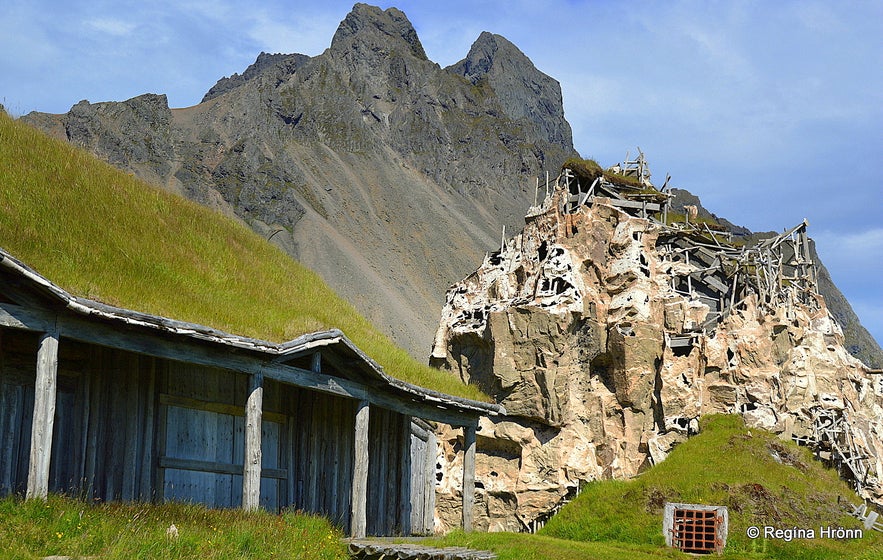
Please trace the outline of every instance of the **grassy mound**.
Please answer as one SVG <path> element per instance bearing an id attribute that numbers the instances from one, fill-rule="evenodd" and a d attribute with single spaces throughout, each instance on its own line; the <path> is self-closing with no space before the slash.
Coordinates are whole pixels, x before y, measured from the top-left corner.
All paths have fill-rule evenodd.
<path id="1" fill-rule="evenodd" d="M 598 541 L 663 546 L 665 541 L 661 528 L 664 502 L 679 502 L 728 506 L 729 532 L 726 554 L 738 557 L 757 553 L 759 558 L 883 558 L 883 534 L 865 530 L 863 539 L 837 540 L 818 538 L 810 540 L 750 539 L 745 535 L 749 527 L 813 528 L 818 535 L 820 527 L 862 528 L 860 523 L 843 512 L 842 500 L 859 503 L 853 491 L 832 471 L 814 460 L 808 450 L 777 438 L 769 432 L 746 429 L 740 416 L 716 416 L 703 417 L 701 434 L 676 447 L 666 460 L 631 481 L 606 481 L 589 484 L 577 499 L 569 504 L 544 527 L 542 535 L 577 541 Z"/>
<path id="2" fill-rule="evenodd" d="M 14 120 L 0 110 L 0 246 L 70 293 L 129 309 L 205 325 L 239 335 L 281 342 L 311 331 L 338 328 L 395 377 L 442 392 L 480 400 L 489 400 L 477 388 L 462 384 L 458 379 L 415 361 L 355 311 L 352 306 L 334 293 L 320 278 L 238 222 L 189 201 L 150 186 L 86 153 Z"/>
<path id="3" fill-rule="evenodd" d="M 348 557 L 340 533 L 321 517 L 295 513 L 273 515 L 262 511 L 214 510 L 192 504 L 108 504 L 90 505 L 68 498 L 51 495 L 48 501 L 33 500 L 24 502 L 11 498 L 0 500 L 0 557 L 7 559 L 29 559 L 50 556 L 90 557 L 105 559 L 124 559 L 143 558 L 171 560 L 247 558 L 253 560 L 285 559 L 300 560 L 343 560 Z M 171 525 L 175 525 L 177 536 L 169 534 Z"/>
<path id="4" fill-rule="evenodd" d="M 760 559 L 883 559 L 883 534 L 866 529 L 862 538 L 837 540 L 818 537 L 821 527 L 861 529 L 859 521 L 845 514 L 838 501 L 859 503 L 854 493 L 836 474 L 813 459 L 809 451 L 761 430 L 747 429 L 739 416 L 714 415 L 703 418 L 701 434 L 678 446 L 665 461 L 630 481 L 601 481 L 588 484 L 579 496 L 548 522 L 538 535 L 503 533 L 485 534 L 455 532 L 435 542 L 447 546 L 462 546 L 495 551 L 501 560 L 589 560 L 696 557 L 665 546 L 662 525 L 664 503 L 668 501 L 728 506 L 729 530 L 724 557 Z M 816 539 L 749 539 L 746 533 L 751 526 L 760 527 L 769 526 L 784 530 L 813 528 L 817 535 Z"/>
<path id="5" fill-rule="evenodd" d="M 626 176 L 603 169 L 594 159 L 568 158 L 562 166 L 562 169 L 570 169 L 585 187 L 589 186 L 599 177 L 603 177 L 609 182 L 619 186 L 629 187 L 643 192 L 652 193 L 659 192 L 654 189 L 646 189 L 636 177 Z"/>

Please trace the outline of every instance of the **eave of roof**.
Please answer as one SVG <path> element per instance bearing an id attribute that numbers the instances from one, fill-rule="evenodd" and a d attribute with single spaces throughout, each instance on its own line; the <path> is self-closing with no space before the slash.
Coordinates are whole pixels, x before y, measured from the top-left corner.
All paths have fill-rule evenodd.
<path id="1" fill-rule="evenodd" d="M 309 352 L 321 347 L 337 345 L 341 348 L 356 355 L 363 366 L 362 370 L 396 392 L 412 400 L 461 410 L 473 414 L 495 416 L 505 414 L 505 408 L 498 404 L 481 402 L 439 392 L 402 381 L 387 374 L 384 368 L 362 351 L 337 328 L 309 333 L 283 343 L 278 343 L 227 333 L 214 328 L 113 306 L 89 299 L 72 295 L 5 251 L 0 247 L 0 266 L 29 281 L 33 287 L 46 294 L 71 311 L 82 316 L 116 322 L 137 328 L 145 328 L 197 341 L 226 346 L 266 355 L 270 359 L 276 360 Z"/>

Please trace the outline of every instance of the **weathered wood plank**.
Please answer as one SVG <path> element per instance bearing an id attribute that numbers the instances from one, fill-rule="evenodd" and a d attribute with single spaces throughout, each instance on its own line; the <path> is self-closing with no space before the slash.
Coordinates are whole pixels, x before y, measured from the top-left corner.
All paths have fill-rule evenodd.
<path id="1" fill-rule="evenodd" d="M 425 471 L 426 476 L 425 483 L 425 490 L 423 518 L 423 532 L 431 535 L 434 531 L 435 493 L 436 480 L 435 476 L 437 459 L 437 451 L 438 447 L 435 433 L 430 431 L 427 443 L 427 447 Z"/>
<path id="2" fill-rule="evenodd" d="M 174 469 L 219 474 L 242 475 L 244 466 L 240 464 L 236 464 L 170 457 L 163 456 L 157 461 L 160 467 L 166 469 Z M 266 468 L 261 471 L 262 478 L 279 479 L 285 479 L 288 475 L 288 469 L 276 469 Z"/>
<path id="3" fill-rule="evenodd" d="M 474 511 L 475 466 L 476 450 L 476 426 L 472 425 L 463 427 L 464 439 L 463 485 L 462 492 L 462 514 L 463 530 L 467 532 L 472 531 L 473 527 Z"/>
<path id="4" fill-rule="evenodd" d="M 374 444 L 379 452 L 379 469 L 371 469 L 377 482 L 371 486 L 377 489 L 377 501 L 378 511 L 372 511 L 372 515 L 376 515 L 378 522 L 378 527 L 374 528 L 375 534 L 387 534 L 394 524 L 394 508 L 390 502 L 392 497 L 389 492 L 395 490 L 392 483 L 394 476 L 393 468 L 395 464 L 390 456 L 392 444 L 390 420 L 391 415 L 387 409 L 374 409 L 377 413 L 374 418 L 379 418 L 381 427 L 378 434 L 378 440 Z M 390 522 L 390 517 L 393 517 L 393 522 Z"/>
<path id="5" fill-rule="evenodd" d="M 242 507 L 246 510 L 257 510 L 260 505 L 260 486 L 262 459 L 262 424 L 261 420 L 263 404 L 263 376 L 259 373 L 249 376 L 248 392 L 246 404 L 246 416 L 245 439 L 242 497 Z"/>
<path id="6" fill-rule="evenodd" d="M 328 477 L 327 503 L 329 509 L 329 513 L 337 513 L 338 497 L 338 491 L 340 480 L 339 472 L 340 468 L 340 441 L 338 426 L 340 426 L 343 419 L 342 404 L 342 399 L 336 398 L 332 398 L 331 413 L 331 420 L 328 425 L 331 430 L 328 446 L 326 461 L 329 470 Z"/>
<path id="7" fill-rule="evenodd" d="M 95 498 L 97 485 L 96 481 L 97 471 L 100 461 L 98 457 L 98 439 L 101 428 L 100 420 L 101 402 L 101 386 L 99 377 L 101 354 L 98 348 L 94 348 L 92 352 L 95 370 L 87 374 L 90 380 L 88 399 L 89 400 L 86 442 L 85 469 L 84 482 L 86 494 L 89 498 Z"/>
<path id="8" fill-rule="evenodd" d="M 165 502 L 165 469 L 160 466 L 160 458 L 167 454 L 167 437 L 168 407 L 159 403 L 159 399 L 157 399 L 157 425 L 154 442 L 154 447 L 156 451 L 154 489 L 156 500 L 160 503 Z M 157 364 L 156 379 L 156 385 L 160 391 L 167 391 L 169 383 L 168 380 L 168 363 L 163 361 Z"/>
<path id="9" fill-rule="evenodd" d="M 647 211 L 652 212 L 659 212 L 663 207 L 657 203 L 636 201 L 618 198 L 610 198 L 608 203 L 614 206 L 635 209 L 641 209 L 646 208 Z M 581 200 L 581 195 L 569 195 L 568 200 L 569 203 L 579 203 Z"/>
<path id="10" fill-rule="evenodd" d="M 287 403 L 289 413 L 288 422 L 284 425 L 287 437 L 285 446 L 286 454 L 286 461 L 284 467 L 288 469 L 289 475 L 287 482 L 287 490 L 284 503 L 279 505 L 293 507 L 298 505 L 296 491 L 297 470 L 296 468 L 298 457 L 297 451 L 298 447 L 298 442 L 297 435 L 300 428 L 297 418 L 296 399 L 295 397 L 299 390 L 293 387 L 291 398 Z"/>
<path id="11" fill-rule="evenodd" d="M 145 411 L 144 431 L 141 439 L 143 448 L 141 459 L 141 475 L 139 483 L 139 491 L 138 500 L 150 500 L 154 486 L 154 435 L 156 400 L 156 359 L 149 357 L 144 365 L 146 378 L 146 392 L 143 396 Z"/>
<path id="12" fill-rule="evenodd" d="M 49 470 L 51 458 L 53 427 L 55 413 L 58 358 L 59 334 L 56 329 L 42 335 L 38 345 L 36 379 L 29 467 L 26 495 L 27 499 L 44 499 L 48 498 L 49 480 Z"/>
<path id="13" fill-rule="evenodd" d="M 340 399 L 343 406 L 343 415 L 338 431 L 340 439 L 340 446 L 341 458 L 339 480 L 340 487 L 338 499 L 339 500 L 336 513 L 344 526 L 344 530 L 348 532 L 351 519 L 350 513 L 352 509 L 352 487 L 354 472 L 355 430 L 350 427 L 355 426 L 356 412 L 359 403 L 348 399 Z"/>
<path id="14" fill-rule="evenodd" d="M 367 498 L 369 449 L 368 445 L 369 425 L 369 402 L 364 400 L 359 402 L 355 418 L 354 441 L 354 467 L 353 471 L 351 524 L 350 533 L 353 537 L 362 538 L 366 535 L 367 523 Z"/>
<path id="15" fill-rule="evenodd" d="M 19 305 L 5 302 L 0 302 L 0 326 L 42 332 L 46 332 L 50 331 L 55 323 L 54 317 L 44 312 L 35 312 Z"/>
<path id="16" fill-rule="evenodd" d="M 126 378 L 117 378 L 122 386 L 122 379 L 126 379 L 126 401 L 129 405 L 129 414 L 123 416 L 125 436 L 121 496 L 122 500 L 131 501 L 136 499 L 136 487 L 140 468 L 142 463 L 141 458 L 140 440 L 141 432 L 141 422 L 143 418 L 143 407 L 139 392 L 139 376 L 130 373 Z M 138 360 L 133 360 L 136 364 Z"/>
<path id="17" fill-rule="evenodd" d="M 233 416 L 242 417 L 246 416 L 246 408 L 241 406 L 234 405 L 178 396 L 166 393 L 160 393 L 159 398 L 160 404 L 192 409 L 201 410 Z M 287 416 L 284 414 L 266 411 L 262 411 L 262 421 L 272 422 L 280 424 L 284 424 L 287 420 Z"/>
<path id="18" fill-rule="evenodd" d="M 15 479 L 14 481 L 15 466 L 17 462 L 17 452 L 16 445 L 20 432 L 18 420 L 21 414 L 19 393 L 24 390 L 19 386 L 3 383 L 2 364 L 0 364 L 0 496 L 5 496 L 14 491 Z"/>
<path id="19" fill-rule="evenodd" d="M 409 416 L 399 416 L 398 427 L 399 435 L 397 443 L 397 454 L 399 458 L 398 472 L 398 478 L 400 486 L 398 499 L 399 503 L 398 520 L 399 525 L 397 534 L 411 534 L 411 496 L 413 488 L 411 474 L 413 470 L 412 463 L 412 456 L 410 452 L 411 434 L 411 420 Z M 422 493 L 417 489 L 418 493 Z"/>

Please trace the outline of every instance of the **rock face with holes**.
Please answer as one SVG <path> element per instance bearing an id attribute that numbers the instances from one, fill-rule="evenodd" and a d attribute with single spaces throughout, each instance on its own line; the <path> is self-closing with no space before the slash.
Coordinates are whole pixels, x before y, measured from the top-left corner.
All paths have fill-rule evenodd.
<path id="1" fill-rule="evenodd" d="M 541 206 L 532 208 L 521 233 L 505 241 L 500 251 L 487 256 L 478 270 L 449 289 L 430 362 L 480 386 L 506 408 L 508 417 L 482 421 L 477 436 L 476 527 L 483 530 L 526 530 L 543 523 L 584 480 L 628 478 L 664 458 L 675 445 L 697 431 L 701 414 L 741 412 L 748 424 L 824 447 L 819 435 L 820 410 L 841 418 L 849 433 L 838 444 L 846 454 L 865 456 L 854 461 L 864 496 L 880 501 L 883 496 L 883 376 L 873 375 L 844 349 L 842 335 L 818 294 L 809 294 L 809 306 L 786 289 L 788 305 L 771 310 L 746 283 L 730 307 L 696 295 L 706 271 L 680 257 L 660 240 L 670 232 L 656 221 L 633 216 L 604 198 L 568 210 L 566 189 L 556 189 Z M 440 480 L 436 525 L 441 531 L 459 524 L 462 435 L 458 430 L 440 429 Z M 713 287 L 729 281 L 723 272 L 704 281 Z M 681 290 L 688 276 L 693 293 Z"/>

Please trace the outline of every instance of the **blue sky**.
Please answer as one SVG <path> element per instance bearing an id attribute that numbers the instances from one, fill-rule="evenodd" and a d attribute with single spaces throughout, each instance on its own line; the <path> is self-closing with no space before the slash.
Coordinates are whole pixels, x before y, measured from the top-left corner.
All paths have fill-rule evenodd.
<path id="1" fill-rule="evenodd" d="M 862 320 L 878 341 L 883 341 L 883 102 L 883 2 L 735 1 L 600 2 L 555 0 L 547 1 L 429 1 L 376 2 L 403 10 L 415 27 L 429 57 L 443 67 L 462 59 L 482 30 L 503 35 L 527 54 L 538 68 L 561 82 L 567 119 L 573 127 L 575 148 L 583 155 L 611 165 L 641 146 L 659 183 L 670 172 L 673 185 L 696 193 L 710 211 L 755 231 L 784 230 L 807 218 L 822 259 Z M 317 55 L 327 48 L 338 24 L 352 8 L 352 2 L 328 0 L 322 2 L 218 0 L 129 1 L 75 0 L 5 0 L 0 21 L 0 102 L 15 116 L 32 110 L 62 113 L 83 98 L 92 102 L 122 100 L 147 92 L 168 94 L 171 107 L 193 106 L 220 77 L 243 71 L 263 51 Z"/>

